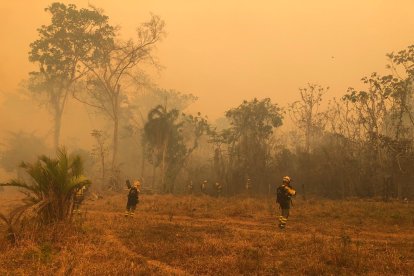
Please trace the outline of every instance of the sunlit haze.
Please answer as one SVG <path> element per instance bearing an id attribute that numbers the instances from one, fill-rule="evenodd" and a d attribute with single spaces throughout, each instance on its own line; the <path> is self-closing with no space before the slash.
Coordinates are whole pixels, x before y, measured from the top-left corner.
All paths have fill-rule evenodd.
<path id="1" fill-rule="evenodd" d="M 136 26 L 148 19 L 151 13 L 158 15 L 166 22 L 167 37 L 159 44 L 156 55 L 163 69 L 152 77 L 158 86 L 196 95 L 200 99 L 189 108 L 191 112 L 199 111 L 213 119 L 223 116 L 225 111 L 239 104 L 245 99 L 270 97 L 273 101 L 283 106 L 297 99 L 298 88 L 312 81 L 331 88 L 328 97 L 341 96 L 349 86 L 359 87 L 360 78 L 374 71 L 384 71 L 387 61 L 384 54 L 402 49 L 412 42 L 414 1 L 381 1 L 377 0 L 363 1 L 248 1 L 233 0 L 221 1 L 141 1 L 135 0 L 113 1 L 109 0 L 93 1 L 77 1 L 62 1 L 75 4 L 79 7 L 88 7 L 88 3 L 103 9 L 112 23 L 121 27 L 121 33 L 124 38 L 133 37 Z M 36 68 L 28 60 L 29 44 L 37 38 L 36 28 L 49 23 L 49 15 L 43 10 L 52 2 L 43 0 L 30 1 L 0 1 L 0 34 L 2 38 L 0 56 L 0 101 L 3 105 L 0 111 L 0 132 L 28 126 L 21 116 L 6 113 L 3 94 L 16 93 L 20 82 L 28 77 L 28 72 Z M 32 122 L 28 128 L 36 131 L 37 127 L 47 132 L 51 127 Z M 34 106 L 35 110 L 22 110 L 21 114 L 44 112 Z M 63 130 L 64 135 L 70 127 L 67 123 Z M 74 111 L 69 110 L 64 115 L 64 119 Z"/>

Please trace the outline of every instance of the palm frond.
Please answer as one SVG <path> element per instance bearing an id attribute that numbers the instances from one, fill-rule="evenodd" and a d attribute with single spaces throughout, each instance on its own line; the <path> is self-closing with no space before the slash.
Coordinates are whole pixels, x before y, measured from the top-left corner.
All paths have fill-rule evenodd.
<path id="1" fill-rule="evenodd" d="M 80 156 L 78 155 L 74 157 L 71 163 L 71 172 L 73 176 L 81 176 L 83 173 L 83 162 Z"/>
<path id="2" fill-rule="evenodd" d="M 0 183 L 0 186 L 5 187 L 11 187 L 22 188 L 34 193 L 37 193 L 37 187 L 32 185 L 27 184 L 24 182 L 19 181 L 21 180 L 12 180 L 8 183 Z"/>

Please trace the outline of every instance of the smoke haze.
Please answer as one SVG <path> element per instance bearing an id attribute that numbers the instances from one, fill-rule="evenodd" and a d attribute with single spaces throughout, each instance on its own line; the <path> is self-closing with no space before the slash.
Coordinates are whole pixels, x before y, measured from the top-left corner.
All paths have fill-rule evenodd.
<path id="1" fill-rule="evenodd" d="M 258 2 L 234 0 L 222 1 L 139 1 L 135 0 L 113 1 L 109 0 L 93 1 L 78 1 L 61 1 L 75 4 L 80 8 L 90 4 L 103 9 L 109 17 L 111 24 L 118 25 L 123 38 L 133 37 L 136 26 L 149 18 L 150 12 L 158 15 L 166 22 L 167 36 L 163 42 L 159 44 L 156 55 L 163 69 L 152 74 L 152 80 L 160 87 L 193 94 L 200 99 L 189 108 L 193 112 L 199 111 L 214 120 L 224 115 L 225 111 L 239 104 L 245 99 L 270 97 L 273 101 L 283 106 L 298 98 L 298 88 L 309 82 L 316 82 L 330 87 L 330 97 L 343 95 L 348 86 L 360 87 L 360 78 L 374 71 L 385 70 L 386 53 L 402 49 L 412 42 L 414 1 L 355 1 L 262 1 Z M 3 39 L 0 48 L 0 136 L 4 137 L 9 131 L 25 130 L 49 139 L 53 121 L 48 113 L 19 93 L 19 85 L 35 67 L 28 60 L 29 44 L 38 37 L 36 29 L 49 22 L 49 15 L 44 10 L 52 1 L 39 0 L 35 1 L 0 1 L 0 35 Z M 64 113 L 62 134 L 63 144 L 75 144 L 84 139 L 90 144 L 89 132 L 95 125 L 94 118 L 82 119 L 89 111 L 83 106 L 70 102 Z"/>

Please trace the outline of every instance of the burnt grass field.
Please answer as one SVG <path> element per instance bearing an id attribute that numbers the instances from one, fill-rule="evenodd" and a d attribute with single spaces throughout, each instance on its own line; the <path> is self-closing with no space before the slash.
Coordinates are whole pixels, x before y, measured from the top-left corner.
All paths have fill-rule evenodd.
<path id="1" fill-rule="evenodd" d="M 306 201 L 296 199 L 285 231 L 277 228 L 278 211 L 273 198 L 249 198 L 245 197 L 219 198 L 196 196 L 143 195 L 134 218 L 124 218 L 125 195 L 114 194 L 95 201 L 86 198 L 83 208 L 83 214 L 74 216 L 74 224 L 62 224 L 37 227 L 29 223 L 19 230 L 17 244 L 11 246 L 5 237 L 5 227 L 1 229 L 2 236 L 0 242 L 0 275 L 299 275 L 414 275 L 414 203 L 356 200 L 336 201 L 310 199 Z M 3 195 L 3 210 L 5 204 Z"/>

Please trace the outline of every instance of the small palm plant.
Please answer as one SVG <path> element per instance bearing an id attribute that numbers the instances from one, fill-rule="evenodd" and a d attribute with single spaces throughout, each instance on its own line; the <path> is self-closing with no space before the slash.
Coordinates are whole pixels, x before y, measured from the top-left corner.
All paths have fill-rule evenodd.
<path id="1" fill-rule="evenodd" d="M 68 156 L 67 152 L 63 147 L 57 151 L 57 158 L 50 158 L 46 156 L 40 156 L 35 163 L 27 163 L 23 162 L 20 166 L 27 172 L 31 179 L 27 182 L 19 180 L 12 180 L 10 183 L 0 184 L 0 186 L 8 186 L 21 188 L 26 197 L 24 198 L 25 206 L 35 211 L 42 223 L 48 223 L 60 221 L 70 218 L 72 213 L 74 202 L 74 198 L 77 191 L 83 187 L 89 186 L 91 183 L 83 174 L 83 164 L 79 155 L 72 156 Z"/>

